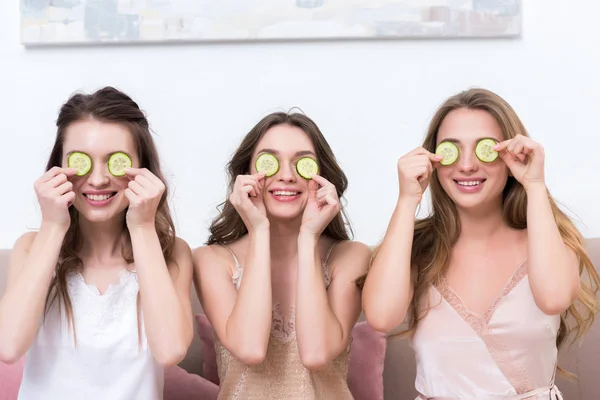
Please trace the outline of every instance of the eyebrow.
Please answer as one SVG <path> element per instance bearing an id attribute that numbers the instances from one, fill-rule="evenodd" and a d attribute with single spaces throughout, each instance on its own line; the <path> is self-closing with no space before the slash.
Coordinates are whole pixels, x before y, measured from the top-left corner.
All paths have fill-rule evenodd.
<path id="1" fill-rule="evenodd" d="M 316 157 L 316 156 L 312 151 L 308 150 L 302 150 L 304 151 L 299 151 L 294 154 L 295 157 L 307 155 L 311 155 Z M 259 151 L 258 154 L 265 153 L 271 153 L 275 155 L 277 155 L 280 153 L 276 150 L 266 148 Z"/>
<path id="2" fill-rule="evenodd" d="M 448 142 L 460 144 L 461 142 L 460 140 L 453 138 L 447 138 L 439 142 L 441 143 L 444 142 Z M 493 137 L 481 137 L 476 139 L 476 142 L 478 142 L 485 139 L 491 139 L 498 142 L 502 141 L 498 139 Z"/>
<path id="3" fill-rule="evenodd" d="M 111 158 L 109 157 L 116 153 L 123 153 L 127 155 L 127 156 L 131 158 L 132 156 L 130 153 L 123 150 L 115 150 L 106 154 L 106 159 Z M 89 156 L 89 153 L 86 151 L 80 150 L 76 150 L 76 149 L 66 153 L 67 158 L 73 153 L 79 152 L 77 153 L 83 153 Z"/>

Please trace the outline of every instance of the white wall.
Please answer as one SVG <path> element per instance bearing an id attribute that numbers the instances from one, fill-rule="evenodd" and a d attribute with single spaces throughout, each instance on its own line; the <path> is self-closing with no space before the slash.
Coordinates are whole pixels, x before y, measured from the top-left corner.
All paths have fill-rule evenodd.
<path id="1" fill-rule="evenodd" d="M 299 106 L 320 125 L 349 177 L 348 207 L 358 240 L 373 244 L 382 236 L 397 197 L 396 159 L 420 143 L 430 116 L 444 98 L 468 86 L 483 86 L 500 93 L 516 108 L 533 137 L 544 144 L 547 155 L 547 182 L 553 194 L 576 215 L 585 236 L 600 236 L 600 214 L 593 205 L 599 194 L 598 116 L 600 111 L 600 34 L 599 30 L 600 2 L 587 0 L 549 0 L 524 0 L 524 34 L 519 40 L 386 41 L 287 43 L 207 44 L 159 46 L 25 49 L 19 44 L 18 1 L 0 1 L 0 116 L 3 183 L 0 213 L 0 248 L 8 248 L 23 231 L 38 226 L 40 217 L 32 185 L 43 169 L 54 137 L 54 123 L 59 107 L 75 89 L 92 90 L 104 85 L 115 85 L 130 94 L 148 113 L 173 190 L 173 204 L 178 231 L 194 248 L 207 238 L 207 227 L 225 193 L 224 165 L 244 133 L 267 112 Z"/>

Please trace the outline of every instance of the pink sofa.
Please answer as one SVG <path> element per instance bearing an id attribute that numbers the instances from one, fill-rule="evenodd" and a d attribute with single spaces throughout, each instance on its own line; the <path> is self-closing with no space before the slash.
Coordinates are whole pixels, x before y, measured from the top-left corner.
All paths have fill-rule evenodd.
<path id="1" fill-rule="evenodd" d="M 570 382 L 559 376 L 558 384 L 566 400 L 593 400 L 600 399 L 600 316 L 598 316 L 594 325 L 586 337 L 581 347 L 576 345 L 568 349 L 562 349 L 560 356 L 560 362 L 563 367 L 579 376 L 579 382 Z M 203 365 L 211 365 L 211 360 L 204 360 L 203 348 L 210 344 L 208 339 L 201 340 L 199 334 L 205 334 L 209 331 L 200 331 L 195 337 L 186 357 L 179 367 L 167 370 L 165 377 L 165 400 L 182 400 L 192 398 L 201 400 L 214 398 L 216 394 L 216 387 L 209 379 L 215 379 L 208 374 L 207 379 L 203 379 Z M 387 339 L 387 346 L 379 348 L 385 350 L 385 360 L 383 373 L 384 399 L 389 400 L 415 400 L 414 385 L 415 369 L 414 356 L 407 340 L 398 338 Z M 363 346 L 354 352 L 355 374 L 372 372 L 371 377 L 381 372 L 376 364 L 377 358 L 368 353 L 374 353 L 372 343 L 376 343 L 377 335 L 373 336 L 364 326 L 359 324 L 356 329 L 362 329 L 363 334 L 371 339 L 357 342 Z M 20 377 L 15 377 L 14 370 L 19 367 L 0 365 L 0 400 L 14 400 Z M 600 266 L 600 239 L 589 239 L 586 244 L 595 265 Z M 5 280 L 5 273 L 8 251 L 0 251 L 0 294 L 4 292 Z M 195 314 L 202 314 L 202 310 L 193 289 L 191 293 Z M 206 393 L 205 397 L 197 396 L 199 386 Z M 359 376 L 355 380 L 358 386 Z M 199 326 L 201 318 L 197 318 Z"/>

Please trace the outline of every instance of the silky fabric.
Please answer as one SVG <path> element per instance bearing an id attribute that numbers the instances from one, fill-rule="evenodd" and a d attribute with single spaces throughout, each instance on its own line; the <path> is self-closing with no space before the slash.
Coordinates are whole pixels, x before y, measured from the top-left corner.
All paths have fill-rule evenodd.
<path id="1" fill-rule="evenodd" d="M 67 286 L 72 305 L 75 327 L 76 343 L 67 321 L 64 308 L 60 311 L 58 299 L 53 302 L 26 356 L 26 362 L 18 399 L 23 400 L 162 400 L 164 380 L 162 366 L 156 362 L 149 348 L 145 333 L 143 315 L 140 309 L 139 337 L 138 328 L 137 296 L 139 289 L 136 272 L 122 270 L 119 282 L 109 286 L 105 293 L 101 294 L 95 286 L 86 284 L 80 272 L 70 273 L 67 277 Z"/>
<path id="2" fill-rule="evenodd" d="M 219 400 L 353 400 L 347 383 L 347 376 L 349 360 L 350 341 L 346 349 L 325 368 L 317 371 L 309 371 L 303 365 L 300 358 L 296 337 L 294 311 L 287 317 L 282 314 L 278 302 L 273 307 L 273 322 L 265 359 L 260 365 L 248 366 L 237 359 L 223 346 L 215 333 L 215 347 L 217 358 L 217 365 L 220 382 Z M 234 259 L 236 268 L 232 280 L 235 287 L 239 290 L 243 274 L 243 268 L 234 253 L 229 249 Z M 322 265 L 325 284 L 328 288 L 331 281 L 327 265 L 330 249 Z"/>
<path id="3" fill-rule="evenodd" d="M 415 385 L 420 399 L 445 400 L 522 400 L 559 400 L 563 397 L 554 382 L 558 354 L 556 340 L 560 323 L 560 315 L 546 315 L 536 305 L 527 278 L 527 264 L 523 263 L 516 271 L 497 298 L 484 315 L 478 315 L 469 309 L 452 288 L 444 281 L 438 287 L 430 286 L 423 296 L 420 312 L 424 312 L 429 304 L 431 308 L 419 323 L 411 342 L 416 354 L 417 371 Z"/>

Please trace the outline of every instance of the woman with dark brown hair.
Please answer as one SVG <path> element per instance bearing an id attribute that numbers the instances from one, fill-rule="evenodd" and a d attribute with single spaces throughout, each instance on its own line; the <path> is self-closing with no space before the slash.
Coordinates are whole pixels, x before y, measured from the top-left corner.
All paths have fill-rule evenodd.
<path id="1" fill-rule="evenodd" d="M 262 119 L 245 137 L 229 163 L 229 197 L 211 227 L 207 245 L 194 251 L 195 285 L 204 310 L 215 331 L 220 383 L 219 399 L 352 399 L 346 380 L 351 333 L 360 313 L 360 289 L 355 280 L 366 272 L 371 249 L 359 242 L 351 241 L 343 218 L 340 200 L 347 187 L 347 180 L 322 133 L 312 120 L 300 113 L 273 113 Z"/>
<path id="2" fill-rule="evenodd" d="M 596 296 L 600 279 L 584 248 L 581 234 L 549 195 L 544 176 L 544 151 L 541 145 L 530 138 L 516 113 L 506 101 L 494 93 L 483 89 L 471 89 L 453 96 L 443 103 L 432 119 L 423 145 L 398 160 L 399 199 L 383 242 L 376 251 L 364 286 L 363 305 L 367 320 L 374 329 L 387 332 L 400 325 L 408 314 L 408 329 L 417 360 L 416 388 L 420 399 L 506 399 L 558 399 L 562 396 L 555 384 L 558 348 L 572 332 L 574 339 L 581 338 L 591 325 L 598 308 Z M 432 214 L 415 222 L 414 215 L 428 184 L 431 188 Z"/>
<path id="3" fill-rule="evenodd" d="M 185 355 L 194 333 L 189 293 L 193 273 L 190 247 L 176 236 L 167 201 L 167 189 L 160 168 L 159 159 L 145 115 L 130 97 L 108 86 L 90 95 L 76 94 L 63 105 L 58 116 L 56 139 L 44 174 L 34 184 L 42 213 L 42 223 L 38 232 L 26 233 L 18 239 L 11 254 L 6 292 L 0 302 L 0 360 L 13 363 L 27 353 L 19 399 L 158 400 L 163 398 L 163 366 L 177 364 Z"/>

